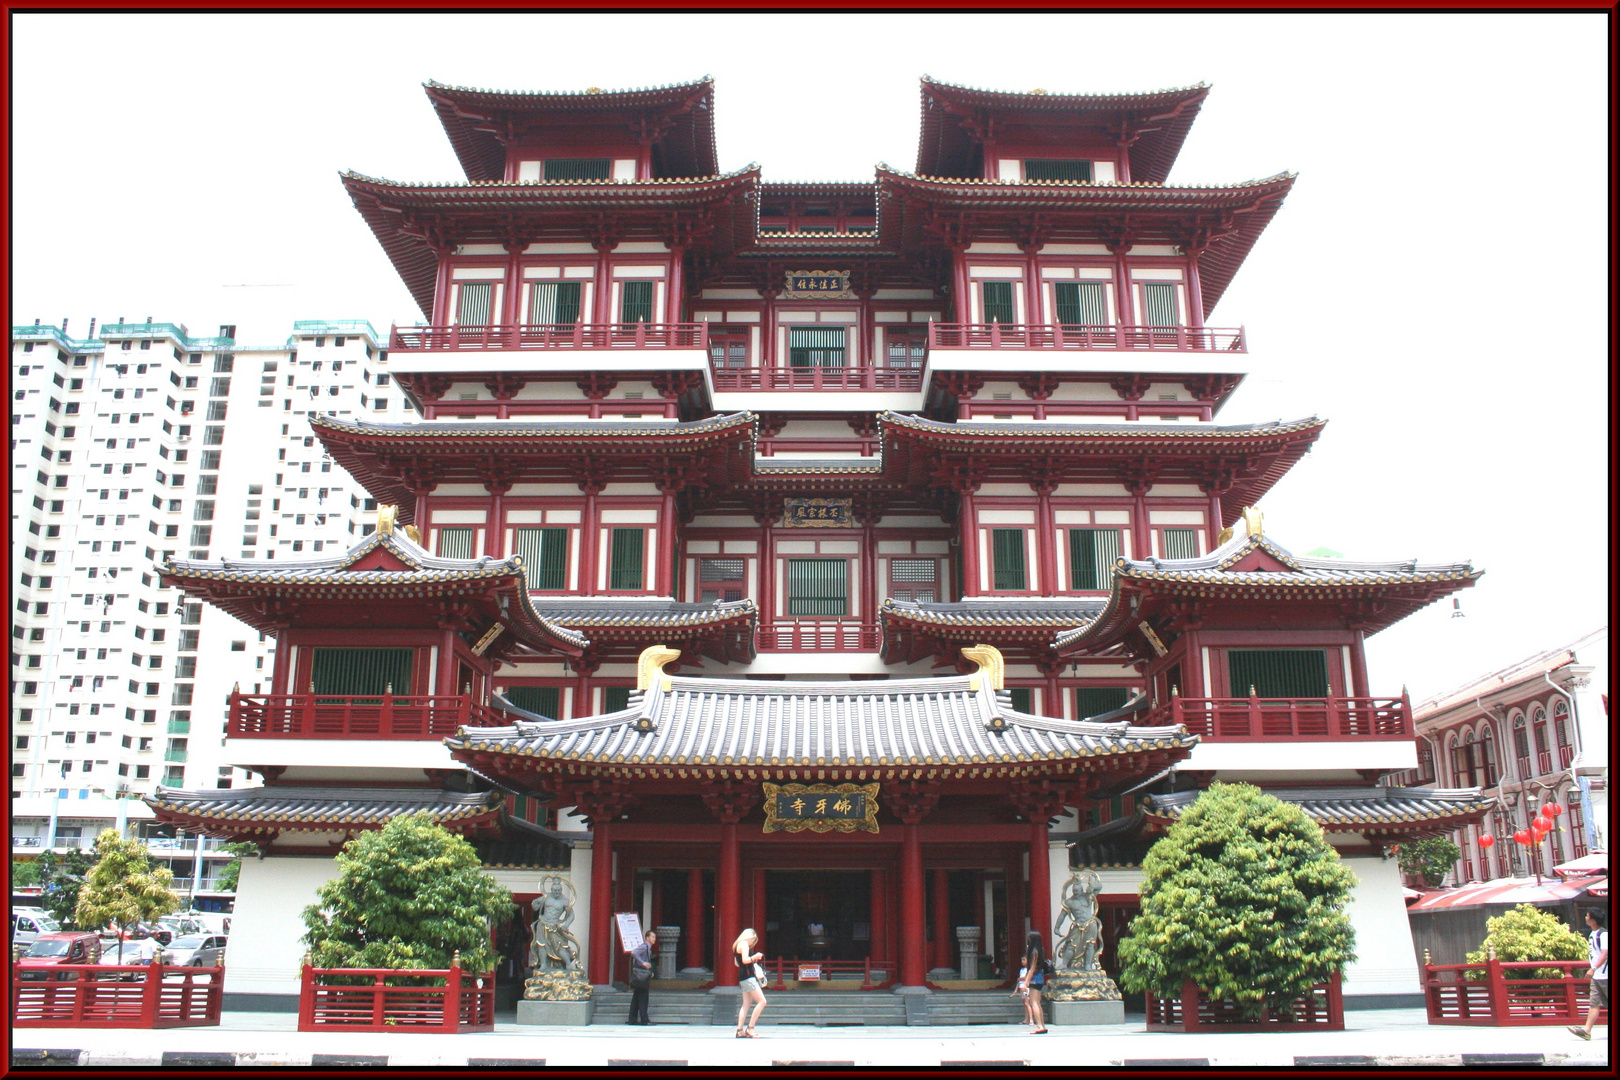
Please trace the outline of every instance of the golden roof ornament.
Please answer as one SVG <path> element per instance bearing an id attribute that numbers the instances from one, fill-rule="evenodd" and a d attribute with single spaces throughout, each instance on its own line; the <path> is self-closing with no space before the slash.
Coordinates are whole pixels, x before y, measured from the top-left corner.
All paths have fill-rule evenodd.
<path id="1" fill-rule="evenodd" d="M 1263 537 L 1263 517 L 1261 512 L 1257 507 L 1247 506 L 1240 511 L 1249 537 L 1257 539 Z"/>
<path id="2" fill-rule="evenodd" d="M 978 666 L 970 683 L 971 689 L 978 690 L 980 686 L 980 676 L 989 676 L 990 688 L 998 691 L 1004 689 L 1004 677 L 1005 661 L 999 650 L 991 645 L 977 644 L 973 646 L 962 648 L 961 655 L 966 659 L 975 662 Z"/>
<path id="3" fill-rule="evenodd" d="M 405 534 L 410 540 L 419 546 L 421 546 L 423 542 L 422 534 L 416 525 L 412 524 L 405 527 Z"/>
<path id="4" fill-rule="evenodd" d="M 662 673 L 665 666 L 680 657 L 681 651 L 661 645 L 652 645 L 643 650 L 637 661 L 637 690 L 645 692 L 652 686 L 654 678 Z"/>
<path id="5" fill-rule="evenodd" d="M 394 532 L 398 511 L 397 505 L 383 504 L 378 506 L 377 513 L 377 525 L 376 530 L 379 535 L 386 536 Z"/>

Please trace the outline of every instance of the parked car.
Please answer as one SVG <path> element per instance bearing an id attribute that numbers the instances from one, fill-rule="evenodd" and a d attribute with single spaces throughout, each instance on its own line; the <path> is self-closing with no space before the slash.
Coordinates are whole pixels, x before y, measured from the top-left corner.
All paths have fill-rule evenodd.
<path id="1" fill-rule="evenodd" d="M 167 930 L 170 934 L 170 940 L 158 939 L 167 946 L 172 945 L 175 938 L 209 933 L 209 928 L 199 921 L 187 915 L 167 915 L 159 919 L 155 930 Z"/>
<path id="2" fill-rule="evenodd" d="M 42 980 L 46 978 L 46 970 L 59 965 L 99 963 L 101 953 L 101 942 L 97 935 L 91 932 L 58 930 L 39 934 L 18 962 L 18 976 L 20 980 Z M 76 977 L 76 973 L 69 973 L 69 977 Z"/>
<path id="3" fill-rule="evenodd" d="M 180 966 L 213 967 L 222 965 L 227 939 L 224 935 L 198 934 L 177 938 L 164 952 L 164 963 Z"/>
<path id="4" fill-rule="evenodd" d="M 40 908 L 16 908 L 11 911 L 13 945 L 31 945 L 41 934 L 59 932 L 61 928 L 54 918 Z"/>

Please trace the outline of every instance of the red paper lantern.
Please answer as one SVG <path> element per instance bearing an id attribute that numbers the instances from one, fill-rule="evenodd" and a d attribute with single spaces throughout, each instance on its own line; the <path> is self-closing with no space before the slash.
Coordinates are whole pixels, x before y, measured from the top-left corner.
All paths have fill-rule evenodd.
<path id="1" fill-rule="evenodd" d="M 1555 802 L 1545 804 L 1542 808 L 1542 814 L 1554 819 L 1562 815 L 1563 809 L 1561 805 Z"/>
<path id="2" fill-rule="evenodd" d="M 1493 835 L 1486 834 L 1479 837 L 1479 846 L 1486 849 L 1491 848 L 1495 842 Z"/>
<path id="3" fill-rule="evenodd" d="M 1522 829 L 1514 832 L 1514 841 L 1522 845 L 1527 846 L 1532 842 L 1531 830 L 1526 829 Z"/>

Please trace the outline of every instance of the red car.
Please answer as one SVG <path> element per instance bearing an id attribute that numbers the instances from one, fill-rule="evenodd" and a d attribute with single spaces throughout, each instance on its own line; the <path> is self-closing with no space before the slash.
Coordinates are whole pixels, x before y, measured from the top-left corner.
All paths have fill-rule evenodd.
<path id="1" fill-rule="evenodd" d="M 81 931 L 56 931 L 39 935 L 18 962 L 18 979 L 23 980 L 44 980 L 48 969 L 61 965 L 98 963 L 101 952 L 101 943 L 97 934 Z M 76 978 L 78 973 L 69 973 L 68 978 Z"/>

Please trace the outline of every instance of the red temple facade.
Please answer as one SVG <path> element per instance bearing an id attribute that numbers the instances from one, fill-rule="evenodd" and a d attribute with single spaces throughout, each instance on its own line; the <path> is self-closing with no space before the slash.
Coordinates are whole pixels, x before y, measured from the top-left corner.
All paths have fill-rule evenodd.
<path id="1" fill-rule="evenodd" d="M 232 696 L 228 749 L 267 780 L 255 791 L 158 793 L 158 816 L 190 830 L 260 841 L 269 858 L 244 872 L 238 915 L 262 919 L 265 958 L 240 965 L 236 993 L 285 993 L 283 907 L 321 878 L 344 839 L 395 814 L 422 809 L 479 842 L 521 900 L 534 896 L 533 867 L 569 872 L 593 984 L 625 975 L 610 923 L 619 910 L 680 930 L 683 966 L 735 986 L 728 943 L 751 925 L 771 958 L 866 964 L 904 990 L 985 984 L 958 964 L 959 928 L 975 928 L 991 981 L 1006 977 L 1027 927 L 1051 936 L 1054 898 L 1072 864 L 1104 870 L 1112 911 L 1129 911 L 1142 848 L 1211 779 L 1253 781 L 1305 806 L 1362 874 L 1362 961 L 1345 994 L 1417 992 L 1413 959 L 1392 869 L 1378 870 L 1386 843 L 1477 822 L 1491 807 L 1476 791 L 1380 785 L 1417 763 L 1409 702 L 1366 672 L 1364 637 L 1478 578 L 1471 566 L 1296 556 L 1265 534 L 1255 505 L 1322 434 L 1320 418 L 1228 424 L 1217 417 L 1246 373 L 1246 333 L 1207 320 L 1295 178 L 1177 186 L 1167 176 L 1208 87 L 1113 95 L 992 93 L 924 79 L 917 168 L 850 183 L 767 183 L 758 167 L 718 170 L 710 82 L 625 92 L 511 93 L 426 85 L 468 180 L 418 185 L 344 173 L 344 187 L 421 307 L 426 323 L 393 329 L 388 366 L 424 418 L 404 425 L 309 414 L 314 436 L 385 506 L 376 531 L 342 557 L 310 562 L 171 562 L 163 578 L 278 638 L 272 694 Z M 790 810 L 797 786 L 849 795 L 850 816 Z"/>

